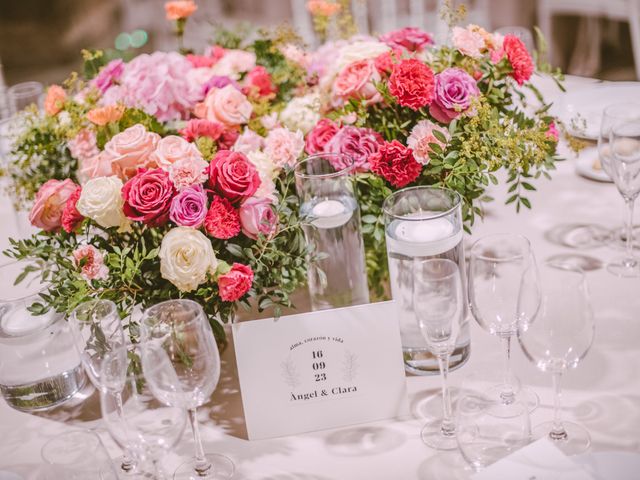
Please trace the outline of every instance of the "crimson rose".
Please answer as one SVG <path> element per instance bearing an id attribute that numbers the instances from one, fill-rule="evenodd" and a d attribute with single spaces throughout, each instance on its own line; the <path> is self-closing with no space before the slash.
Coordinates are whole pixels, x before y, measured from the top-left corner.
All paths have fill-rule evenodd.
<path id="1" fill-rule="evenodd" d="M 176 191 L 168 173 L 160 168 L 148 170 L 144 169 L 139 169 L 137 174 L 122 187 L 122 196 L 124 200 L 123 211 L 127 218 L 136 221 L 140 221 L 150 226 L 155 227 L 163 225 L 168 221 L 171 202 Z"/>
<path id="2" fill-rule="evenodd" d="M 226 150 L 220 150 L 211 161 L 209 169 L 210 184 L 215 191 L 232 202 L 236 202 L 253 195 L 259 187 L 261 182 L 258 171 L 243 153 Z"/>

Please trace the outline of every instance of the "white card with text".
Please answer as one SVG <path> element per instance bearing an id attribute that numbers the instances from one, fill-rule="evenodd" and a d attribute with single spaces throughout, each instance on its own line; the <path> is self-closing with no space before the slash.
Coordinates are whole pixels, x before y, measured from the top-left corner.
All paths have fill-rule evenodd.
<path id="1" fill-rule="evenodd" d="M 407 391 L 397 316 L 392 302 L 379 303 L 285 316 L 278 319 L 258 320 L 233 324 L 232 328 L 240 383 L 248 435 L 251 440 L 282 436 L 408 415 Z"/>

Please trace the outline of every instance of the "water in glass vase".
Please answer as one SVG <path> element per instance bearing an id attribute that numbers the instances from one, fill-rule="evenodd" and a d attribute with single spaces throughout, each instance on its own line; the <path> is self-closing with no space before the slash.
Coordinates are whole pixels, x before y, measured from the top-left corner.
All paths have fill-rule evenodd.
<path id="1" fill-rule="evenodd" d="M 392 296 L 397 305 L 406 371 L 417 374 L 438 374 L 438 361 L 429 351 L 418 325 L 413 306 L 413 282 L 414 274 L 413 267 L 415 259 L 444 258 L 452 260 L 459 265 L 464 286 L 466 284 L 465 275 L 463 245 L 462 241 L 463 233 L 461 226 L 453 223 L 446 217 L 436 218 L 418 212 L 404 216 L 407 220 L 395 219 L 389 223 L 386 229 L 386 236 L 390 281 Z M 450 368 L 453 369 L 462 365 L 469 356 L 469 325 L 465 322 L 462 326 L 456 347 L 450 359 Z M 426 221 L 416 221 L 423 217 Z"/>
<path id="2" fill-rule="evenodd" d="M 301 215 L 307 222 L 303 227 L 307 242 L 314 246 L 315 252 L 325 254 L 322 259 L 308 268 L 308 281 L 310 286 L 312 309 L 317 310 L 369 303 L 369 294 L 364 259 L 364 248 L 360 230 L 360 216 L 355 198 L 348 196 L 328 198 L 318 198 L 301 205 Z M 332 279 L 329 283 L 326 278 Z"/>

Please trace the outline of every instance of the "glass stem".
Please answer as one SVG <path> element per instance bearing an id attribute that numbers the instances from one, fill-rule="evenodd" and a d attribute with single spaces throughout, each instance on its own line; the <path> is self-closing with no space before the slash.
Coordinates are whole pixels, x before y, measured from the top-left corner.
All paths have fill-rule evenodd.
<path id="1" fill-rule="evenodd" d="M 563 425 L 561 417 L 561 383 L 562 371 L 555 371 L 552 375 L 554 392 L 554 412 L 553 427 L 549 434 L 550 438 L 553 440 L 563 440 L 567 438 L 567 433 Z"/>
<path id="2" fill-rule="evenodd" d="M 194 469 L 199 477 L 207 477 L 212 467 L 211 463 L 206 459 L 199 430 L 196 412 L 196 408 L 188 409 L 188 415 L 193 434 L 196 449 L 195 454 L 195 465 Z"/>
<path id="3" fill-rule="evenodd" d="M 502 348 L 503 352 L 503 384 L 500 396 L 502 403 L 506 405 L 511 405 L 514 401 L 515 397 L 512 379 L 510 355 L 511 357 L 511 335 L 506 335 L 501 337 Z"/>
<path id="4" fill-rule="evenodd" d="M 129 448 L 124 448 L 123 455 L 120 467 L 124 472 L 129 472 L 133 470 L 136 466 L 136 462 L 133 456 L 129 450 Z M 129 437 L 128 432 L 126 421 L 121 393 L 118 392 L 114 394 L 116 405 L 117 413 L 120 418 L 127 429 L 127 438 Z"/>
<path id="5" fill-rule="evenodd" d="M 626 198 L 625 200 L 627 205 L 628 213 L 626 229 L 626 249 L 627 255 L 626 266 L 633 267 L 635 263 L 633 256 L 633 229 L 634 211 L 634 207 L 635 199 L 631 198 Z"/>
<path id="6" fill-rule="evenodd" d="M 166 480 L 166 476 L 164 470 L 161 465 L 159 461 L 156 458 L 152 461 L 155 477 L 158 480 Z"/>
<path id="7" fill-rule="evenodd" d="M 448 386 L 449 360 L 450 355 L 446 354 L 447 355 L 438 355 L 437 358 L 442 381 L 443 414 L 441 429 L 442 436 L 455 436 L 455 425 L 452 418 L 452 410 L 450 394 Z"/>

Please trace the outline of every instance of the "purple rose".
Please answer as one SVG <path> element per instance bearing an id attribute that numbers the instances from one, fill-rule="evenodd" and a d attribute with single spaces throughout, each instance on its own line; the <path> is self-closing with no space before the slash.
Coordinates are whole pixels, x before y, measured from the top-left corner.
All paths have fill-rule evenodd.
<path id="1" fill-rule="evenodd" d="M 376 132 L 371 129 L 351 126 L 346 126 L 341 129 L 325 144 L 324 149 L 325 153 L 336 153 L 346 155 L 352 159 L 357 171 L 369 171 L 369 166 L 368 159 L 371 154 L 378 152 L 380 145 L 383 141 L 382 137 Z M 340 170 L 349 166 L 342 161 L 338 160 L 333 162 L 333 167 Z"/>
<path id="2" fill-rule="evenodd" d="M 465 71 L 459 68 L 448 68 L 435 76 L 435 86 L 434 99 L 430 107 L 430 113 L 437 121 L 449 124 L 453 119 L 457 118 L 470 107 L 472 99 L 480 93 L 475 80 Z"/>
<path id="3" fill-rule="evenodd" d="M 217 88 L 221 89 L 228 85 L 234 86 L 237 90 L 241 90 L 240 85 L 236 81 L 232 79 L 227 76 L 213 76 L 204 84 L 203 89 L 205 97 L 209 91 L 213 88 Z"/>
<path id="4" fill-rule="evenodd" d="M 170 219 L 179 226 L 187 227 L 198 228 L 203 224 L 207 211 L 207 195 L 200 184 L 182 189 L 172 200 L 170 208 Z"/>
<path id="5" fill-rule="evenodd" d="M 106 92 L 106 90 L 119 80 L 124 70 L 125 62 L 120 59 L 114 59 L 102 68 L 93 81 L 93 85 L 102 93 Z"/>

